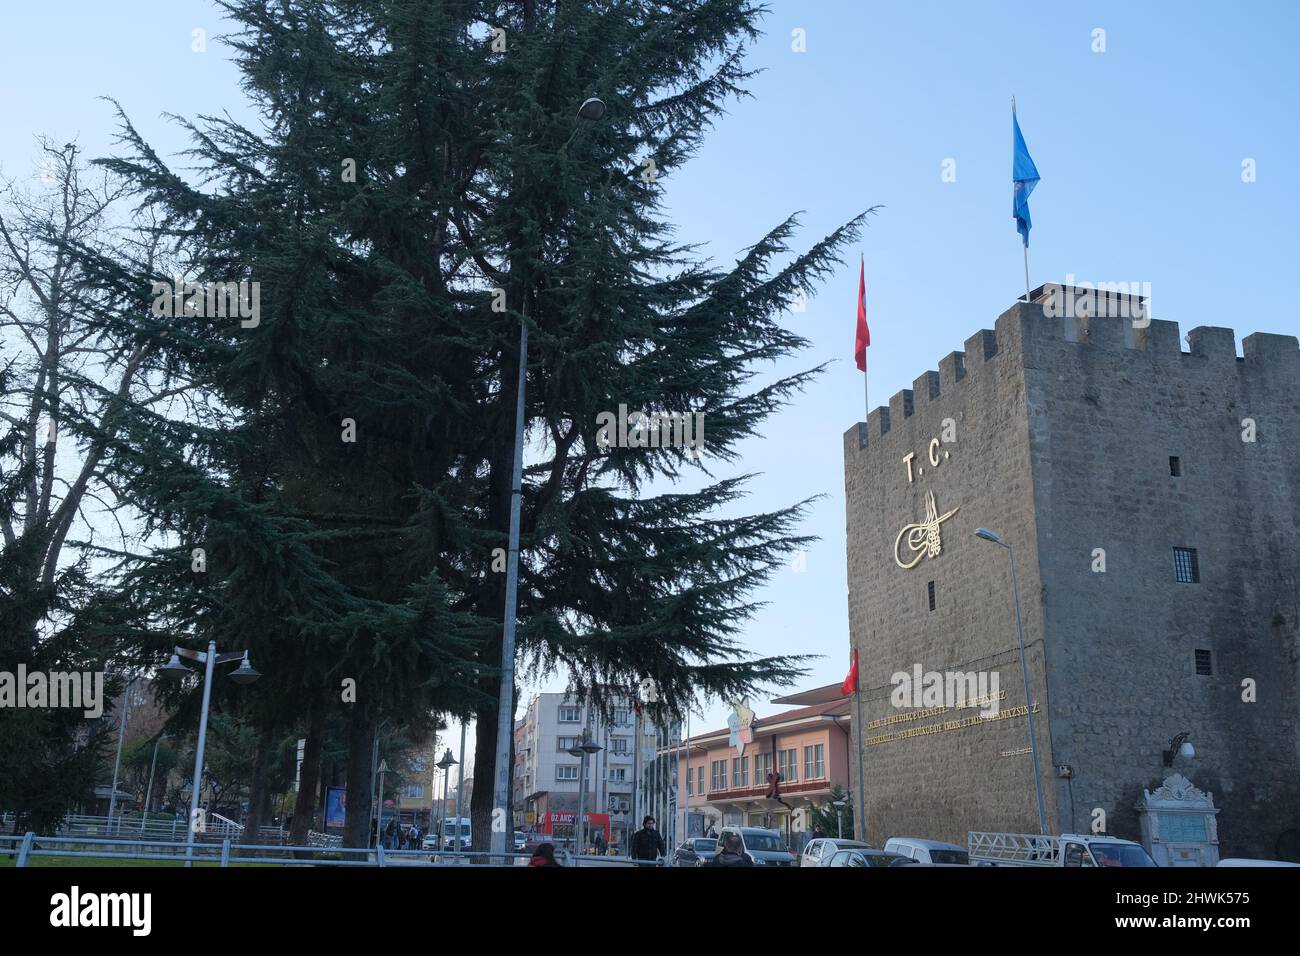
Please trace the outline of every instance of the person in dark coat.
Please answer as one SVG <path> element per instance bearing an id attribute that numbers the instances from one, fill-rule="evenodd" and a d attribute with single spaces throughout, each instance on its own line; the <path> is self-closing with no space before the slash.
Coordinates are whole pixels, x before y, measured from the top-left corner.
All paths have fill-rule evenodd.
<path id="1" fill-rule="evenodd" d="M 655 828 L 655 817 L 647 815 L 644 819 L 642 828 L 632 836 L 629 848 L 629 855 L 633 860 L 653 862 L 661 856 L 666 857 L 666 847 L 664 839 Z"/>
<path id="2" fill-rule="evenodd" d="M 529 867 L 558 867 L 562 865 L 555 859 L 555 849 L 553 843 L 547 842 L 538 845 L 534 850 L 529 863 Z"/>
<path id="3" fill-rule="evenodd" d="M 707 863 L 703 865 L 706 867 L 754 867 L 753 859 L 744 852 L 742 841 L 739 834 L 729 832 L 722 837 L 722 846 L 717 854 Z"/>

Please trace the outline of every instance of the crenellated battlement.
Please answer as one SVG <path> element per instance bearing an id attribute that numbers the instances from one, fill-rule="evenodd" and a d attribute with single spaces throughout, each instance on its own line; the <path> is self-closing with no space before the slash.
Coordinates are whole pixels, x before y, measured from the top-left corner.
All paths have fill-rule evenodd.
<path id="1" fill-rule="evenodd" d="M 1069 351 L 1076 350 L 1075 362 L 1105 351 L 1127 354 L 1140 353 L 1165 367 L 1186 367 L 1190 364 L 1239 368 L 1247 375 L 1256 370 L 1300 382 L 1300 340 L 1295 336 L 1256 332 L 1242 339 L 1242 356 L 1238 357 L 1234 330 L 1215 326 L 1199 326 L 1186 333 L 1187 350 L 1182 347 L 1179 325 L 1173 321 L 1151 319 L 1146 298 L 1117 294 L 1095 295 L 1086 308 L 1075 309 L 1073 297 L 1082 293 L 1074 287 L 1046 284 L 1030 294 L 1030 302 L 1018 302 L 997 319 L 994 330 L 981 329 L 965 341 L 963 352 L 952 352 L 940 360 L 938 370 L 928 370 L 890 398 L 888 405 L 871 410 L 865 423 L 858 423 L 858 448 L 864 448 L 928 404 L 942 401 L 957 389 L 968 388 L 1008 355 L 1038 367 L 1045 360 L 1070 361 Z M 1064 295 L 1067 308 L 1060 307 Z M 1093 308 L 1106 314 L 1092 314 Z"/>

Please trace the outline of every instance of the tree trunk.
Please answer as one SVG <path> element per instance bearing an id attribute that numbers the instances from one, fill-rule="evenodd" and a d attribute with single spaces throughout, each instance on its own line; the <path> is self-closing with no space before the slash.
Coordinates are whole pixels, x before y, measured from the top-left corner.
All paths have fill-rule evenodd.
<path id="1" fill-rule="evenodd" d="M 302 766 L 299 775 L 299 791 L 295 805 L 290 838 L 291 844 L 295 846 L 306 846 L 317 805 L 317 787 L 323 742 L 325 716 L 323 700 L 314 695 L 308 702 L 308 720 Z"/>
<path id="2" fill-rule="evenodd" d="M 273 718 L 268 718 L 259 728 L 254 752 L 252 774 L 249 790 L 249 809 L 245 823 L 245 827 L 240 842 L 244 844 L 256 844 L 261 842 L 258 832 L 263 820 L 263 813 L 266 802 L 266 773 L 269 760 L 275 723 Z"/>
<path id="3" fill-rule="evenodd" d="M 344 847 L 363 848 L 368 846 L 371 817 L 371 764 L 375 731 L 375 719 L 370 708 L 359 703 L 353 705 L 348 734 L 348 751 L 346 763 L 346 791 L 347 795 L 343 843 Z"/>
<path id="4" fill-rule="evenodd" d="M 475 851 L 487 851 L 490 847 L 494 805 L 498 713 L 496 707 L 488 705 L 476 711 L 473 787 L 470 804 L 472 834 L 471 845 Z M 515 757 L 513 719 L 511 723 L 510 752 L 511 784 L 507 788 L 503 824 L 508 835 L 506 842 L 507 853 L 513 850 L 513 768 Z M 518 687 L 512 694 L 513 714 L 518 708 Z"/>

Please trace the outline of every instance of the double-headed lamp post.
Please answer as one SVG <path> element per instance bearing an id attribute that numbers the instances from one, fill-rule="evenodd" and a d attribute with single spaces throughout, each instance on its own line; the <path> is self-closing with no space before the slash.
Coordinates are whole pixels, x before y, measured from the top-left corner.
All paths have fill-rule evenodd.
<path id="1" fill-rule="evenodd" d="M 217 653 L 216 641 L 209 641 L 207 651 L 196 651 L 176 646 L 168 663 L 158 670 L 162 675 L 170 679 L 180 679 L 190 674 L 191 670 L 181 663 L 181 657 L 205 665 L 202 703 L 196 749 L 194 773 L 191 796 L 186 855 L 186 866 L 192 866 L 195 829 L 198 821 L 200 791 L 204 761 L 207 727 L 210 709 L 211 688 L 215 665 L 241 660 L 240 666 L 228 676 L 239 685 L 250 684 L 262 676 L 250 664 L 248 650 L 223 653 Z"/>
<path id="2" fill-rule="evenodd" d="M 569 749 L 569 754 L 580 759 L 579 788 L 579 798 L 577 816 L 575 823 L 575 848 L 576 852 L 575 865 L 580 864 L 584 841 L 583 821 L 585 810 L 586 763 L 588 755 L 595 754 L 603 749 L 600 745 L 589 739 L 588 732 L 584 729 L 580 743 Z"/>
<path id="3" fill-rule="evenodd" d="M 516 394 L 515 437 L 505 590 L 496 747 L 494 770 L 493 806 L 503 812 L 509 804 L 511 772 L 510 756 L 514 725 L 515 636 L 518 601 L 518 568 L 523 459 L 523 448 L 527 422 L 525 400 L 528 347 L 527 319 L 521 316 L 518 372 Z M 560 150 L 566 149 L 579 129 L 579 123 L 597 122 L 606 112 L 605 102 L 590 96 L 579 105 L 574 122 L 574 129 Z M 494 828 L 491 836 L 490 851 L 493 856 L 505 860 L 511 833 Z M 521 303 L 521 312 L 526 305 L 526 301 Z"/>
<path id="4" fill-rule="evenodd" d="M 978 528 L 974 534 L 979 538 L 1006 548 L 1010 557 L 1010 563 L 1018 642 L 1025 693 L 1029 736 L 1037 798 L 1040 834 L 1046 835 L 1048 831 L 1042 776 L 1037 746 L 1036 725 L 1030 688 L 1014 558 L 1014 551 L 1010 545 L 1006 544 L 998 534 L 986 528 Z"/>

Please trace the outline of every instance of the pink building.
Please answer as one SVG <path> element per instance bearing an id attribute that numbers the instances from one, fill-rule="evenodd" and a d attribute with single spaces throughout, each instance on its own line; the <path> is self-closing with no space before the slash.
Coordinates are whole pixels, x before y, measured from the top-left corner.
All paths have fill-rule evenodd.
<path id="1" fill-rule="evenodd" d="M 691 737 L 678 763 L 679 779 L 685 781 L 677 831 L 679 840 L 717 830 L 726 825 L 775 827 L 788 835 L 792 846 L 803 845 L 801 834 L 811 829 L 808 807 L 827 805 L 832 787 L 839 786 L 847 794 L 853 793 L 849 778 L 850 698 L 753 719 L 747 729 L 749 741 L 734 747 L 729 742 L 733 730 L 726 728 Z M 770 772 L 781 774 L 779 798 L 768 798 Z M 845 822 L 852 820 L 852 804 L 844 806 Z"/>

